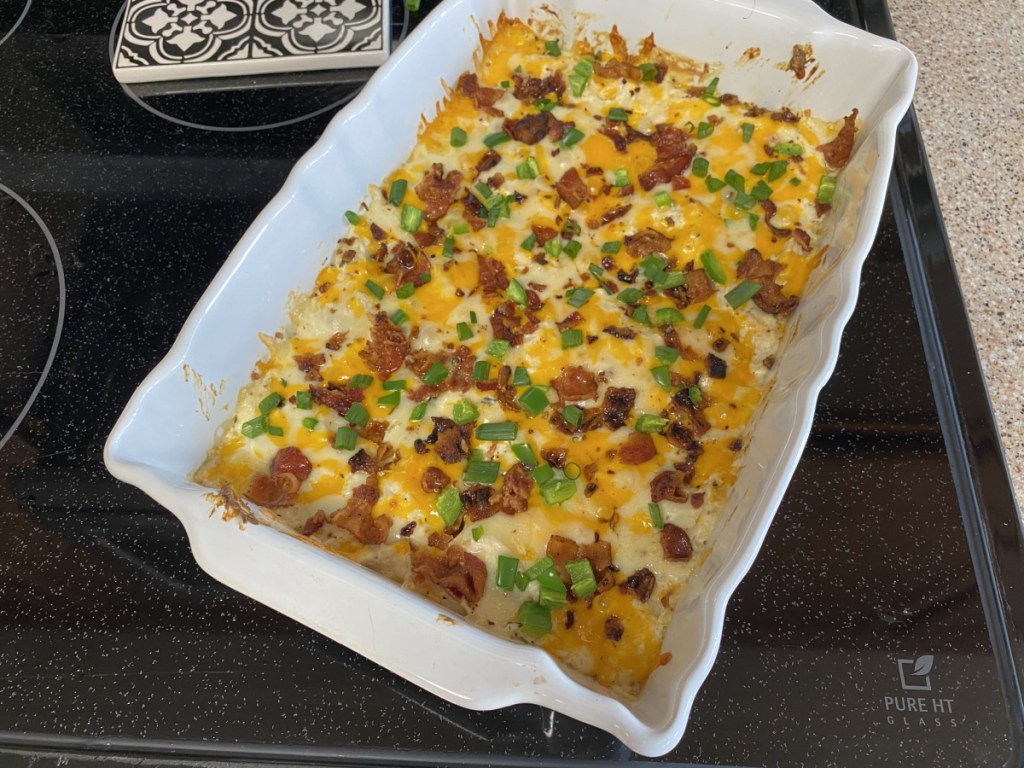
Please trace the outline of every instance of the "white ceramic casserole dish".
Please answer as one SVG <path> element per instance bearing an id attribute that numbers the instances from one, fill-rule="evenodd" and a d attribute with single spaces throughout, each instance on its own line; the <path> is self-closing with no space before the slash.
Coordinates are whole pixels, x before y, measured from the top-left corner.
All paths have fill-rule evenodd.
<path id="1" fill-rule="evenodd" d="M 144 490 L 182 520 L 198 563 L 215 578 L 321 632 L 444 699 L 472 709 L 492 709 L 524 702 L 545 706 L 611 732 L 637 752 L 650 756 L 666 753 L 680 740 L 694 699 L 717 654 L 728 599 L 752 563 L 803 449 L 819 391 L 834 368 L 841 333 L 855 306 L 861 267 L 870 249 L 884 202 L 897 124 L 909 106 L 918 66 L 905 47 L 838 23 L 806 0 L 646 0 L 641 4 L 612 0 L 553 0 L 541 8 L 525 0 L 445 0 L 383 66 L 360 96 L 338 114 L 241 240 L 188 319 L 172 349 L 135 392 L 106 444 L 105 459 L 111 474 Z M 774 386 L 757 421 L 741 473 L 717 527 L 711 553 L 681 599 L 664 644 L 672 660 L 653 674 L 637 702 L 625 703 L 560 666 L 542 650 L 489 635 L 379 575 L 267 525 L 239 525 L 211 512 L 210 490 L 189 481 L 264 350 L 256 331 L 273 332 L 286 324 L 289 292 L 309 287 L 347 225 L 342 212 L 355 208 L 367 189 L 403 161 L 414 144 L 422 115 L 432 116 L 445 87 L 471 66 L 481 31 L 503 11 L 512 17 L 564 20 L 568 40 L 577 29 L 607 31 L 614 23 L 632 45 L 653 31 L 660 46 L 713 65 L 726 90 L 768 108 L 788 106 L 834 121 L 858 107 L 863 123 L 851 161 L 843 173 L 826 233 L 829 248 L 788 328 Z M 818 72 L 801 81 L 785 68 L 794 44 L 811 44 Z"/>

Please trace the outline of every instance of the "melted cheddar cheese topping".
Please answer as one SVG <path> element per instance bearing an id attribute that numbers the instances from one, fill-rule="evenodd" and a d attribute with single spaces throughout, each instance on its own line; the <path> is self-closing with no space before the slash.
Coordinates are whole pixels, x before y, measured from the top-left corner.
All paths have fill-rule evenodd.
<path id="1" fill-rule="evenodd" d="M 293 303 L 290 332 L 265 339 L 268 349 L 196 478 L 227 496 L 246 498 L 315 543 L 359 562 L 450 607 L 490 631 L 535 644 L 622 697 L 635 696 L 665 656 L 660 645 L 674 604 L 708 551 L 712 532 L 740 465 L 751 421 L 768 389 L 784 326 L 821 255 L 816 236 L 856 128 L 856 113 L 836 123 L 744 103 L 705 71 L 646 42 L 632 55 L 614 30 L 598 47 L 582 41 L 566 49 L 520 22 L 502 19 L 481 49 L 475 72 L 463 75 L 405 163 L 367 197 L 311 290 Z"/>

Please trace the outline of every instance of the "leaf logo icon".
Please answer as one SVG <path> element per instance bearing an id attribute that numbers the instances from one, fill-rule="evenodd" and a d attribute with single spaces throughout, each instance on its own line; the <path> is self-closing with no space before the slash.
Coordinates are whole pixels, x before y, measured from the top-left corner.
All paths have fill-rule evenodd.
<path id="1" fill-rule="evenodd" d="M 916 659 L 914 668 L 913 675 L 918 676 L 927 676 L 931 671 L 934 661 L 934 655 L 925 655 Z"/>

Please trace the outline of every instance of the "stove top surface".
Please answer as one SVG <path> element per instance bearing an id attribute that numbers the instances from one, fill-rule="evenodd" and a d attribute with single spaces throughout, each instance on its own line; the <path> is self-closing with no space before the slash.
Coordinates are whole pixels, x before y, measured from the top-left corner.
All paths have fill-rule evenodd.
<path id="1" fill-rule="evenodd" d="M 462 764 L 640 760 L 610 735 L 531 705 L 478 714 L 449 705 L 275 612 L 214 582 L 196 567 L 178 521 L 142 493 L 111 478 L 102 466 L 102 443 L 135 387 L 169 347 L 188 313 L 239 237 L 366 73 L 313 73 L 256 80 L 121 86 L 109 71 L 110 44 L 122 8 L 114 1 L 0 4 L 0 360 L 0 745 L 16 750 L 62 750 L 365 762 L 443 761 Z M 683 742 L 663 761 L 717 765 L 1000 765 L 1017 760 L 1020 713 L 1005 621 L 993 607 L 1002 584 L 962 513 L 964 495 L 934 385 L 941 377 L 915 307 L 913 248 L 905 246 L 907 202 L 894 193 L 863 275 L 860 304 L 846 332 L 836 373 L 822 394 L 804 457 L 757 561 L 731 601 L 719 660 L 700 693 Z M 886 9 L 837 0 L 826 8 L 845 21 L 862 25 Z M 1019 565 L 1020 553 L 1007 538 L 1008 562 Z"/>

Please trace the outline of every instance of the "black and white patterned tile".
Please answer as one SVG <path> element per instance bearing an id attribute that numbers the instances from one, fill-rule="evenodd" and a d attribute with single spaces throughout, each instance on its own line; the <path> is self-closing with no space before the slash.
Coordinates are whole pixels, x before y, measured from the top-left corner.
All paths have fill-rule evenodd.
<path id="1" fill-rule="evenodd" d="M 113 63 L 115 78 L 125 83 L 321 69 L 374 66 L 383 62 L 389 51 L 390 4 L 385 0 L 129 0 L 125 7 Z"/>

